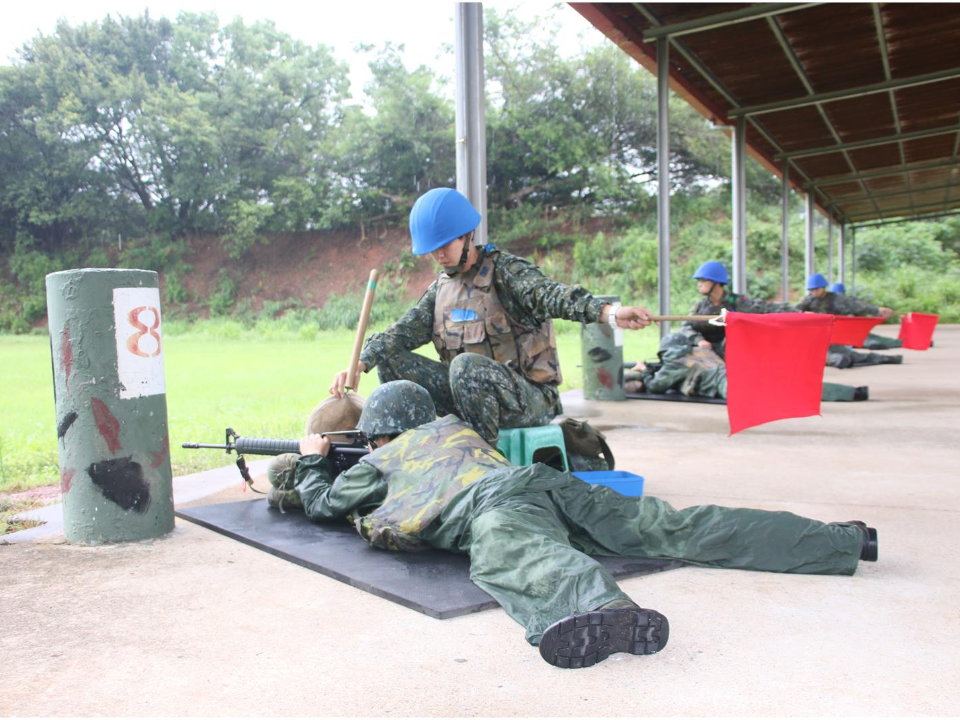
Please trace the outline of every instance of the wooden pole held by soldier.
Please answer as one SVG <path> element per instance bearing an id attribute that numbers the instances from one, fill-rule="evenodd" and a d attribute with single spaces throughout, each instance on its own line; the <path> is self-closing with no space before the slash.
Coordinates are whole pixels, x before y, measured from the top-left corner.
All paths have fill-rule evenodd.
<path id="1" fill-rule="evenodd" d="M 650 315 L 650 320 L 655 321 L 709 321 L 719 319 L 722 315 Z"/>
<path id="2" fill-rule="evenodd" d="M 358 366 L 367 326 L 375 293 L 378 276 L 378 269 L 371 269 L 361 311 L 346 381 L 345 388 L 349 390 L 355 390 L 358 371 Z"/>

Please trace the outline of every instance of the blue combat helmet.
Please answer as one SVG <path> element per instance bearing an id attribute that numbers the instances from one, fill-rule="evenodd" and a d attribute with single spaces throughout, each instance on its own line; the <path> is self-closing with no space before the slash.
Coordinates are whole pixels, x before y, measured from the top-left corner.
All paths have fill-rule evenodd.
<path id="1" fill-rule="evenodd" d="M 467 198 L 455 189 L 447 188 L 437 188 L 427 192 L 418 199 L 412 208 L 409 219 L 409 225 L 412 241 L 412 252 L 416 255 L 425 255 L 446 245 L 457 238 L 477 228 L 481 221 L 481 215 L 471 204 Z"/>
<path id="2" fill-rule="evenodd" d="M 836 282 L 829 288 L 830 292 L 838 294 L 845 294 L 845 285 L 841 282 Z"/>
<path id="3" fill-rule="evenodd" d="M 691 278 L 698 280 L 708 280 L 724 285 L 729 284 L 729 275 L 725 266 L 721 263 L 717 261 L 708 261 L 699 266 Z"/>
<path id="4" fill-rule="evenodd" d="M 819 273 L 814 273 L 809 276 L 806 283 L 806 289 L 811 290 L 828 287 L 829 283 L 823 274 Z"/>

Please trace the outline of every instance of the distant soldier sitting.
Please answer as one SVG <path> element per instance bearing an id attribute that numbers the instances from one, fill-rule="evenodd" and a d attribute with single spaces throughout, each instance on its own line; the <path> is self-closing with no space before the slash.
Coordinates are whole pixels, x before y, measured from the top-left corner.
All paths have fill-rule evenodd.
<path id="1" fill-rule="evenodd" d="M 769 313 L 796 312 L 795 308 L 786 303 L 774 303 L 762 300 L 748 298 L 740 294 L 728 291 L 729 275 L 725 266 L 716 260 L 703 263 L 691 277 L 698 281 L 698 291 L 703 297 L 691 310 L 690 315 L 719 315 L 722 309 L 739 312 L 764 314 Z M 692 344 L 711 349 L 722 358 L 725 353 L 725 327 L 712 325 L 707 321 L 685 321 L 680 330 Z"/>
<path id="2" fill-rule="evenodd" d="M 890 308 L 874 306 L 846 295 L 827 291 L 828 282 L 821 273 L 814 273 L 808 277 L 806 287 L 809 293 L 798 305 L 799 311 L 826 314 L 856 316 L 877 316 L 890 317 L 893 312 Z M 843 369 L 859 366 L 865 366 L 883 364 L 902 364 L 902 355 L 887 356 L 876 353 L 859 353 L 846 346 L 840 345 L 829 345 L 826 365 Z"/>
<path id="3" fill-rule="evenodd" d="M 333 480 L 326 456 L 331 443 L 317 434 L 300 440 L 302 456 L 295 465 L 295 484 L 307 516 L 316 521 L 340 521 L 349 517 L 361 536 L 377 548 L 412 551 L 432 547 L 470 555 L 470 579 L 499 602 L 507 613 L 526 628 L 526 636 L 549 664 L 566 668 L 588 667 L 619 651 L 642 655 L 658 652 L 668 643 L 669 623 L 661 613 L 639 607 L 620 589 L 611 574 L 589 555 L 678 559 L 702 566 L 793 573 L 851 575 L 861 560 L 877 560 L 876 531 L 859 522 L 825 523 L 784 512 L 699 506 L 678 510 L 653 497 L 626 497 L 606 487 L 592 485 L 542 464 L 514 468 L 468 425 L 451 414 L 439 420 L 429 392 L 408 380 L 384 383 L 370 394 L 357 427 L 369 437 L 373 451 Z"/>

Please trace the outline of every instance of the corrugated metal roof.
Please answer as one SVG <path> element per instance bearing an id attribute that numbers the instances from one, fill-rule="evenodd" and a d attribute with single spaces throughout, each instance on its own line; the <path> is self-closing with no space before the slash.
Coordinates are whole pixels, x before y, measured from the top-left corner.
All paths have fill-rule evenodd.
<path id="1" fill-rule="evenodd" d="M 656 72 L 656 36 L 670 36 L 671 87 L 714 123 L 733 125 L 732 115 L 747 113 L 747 150 L 779 177 L 785 157 L 790 161 L 790 181 L 796 190 L 815 193 L 817 205 L 843 223 L 960 209 L 960 59 L 960 3 L 571 3 L 583 16 L 649 70 Z M 807 103 L 785 108 L 769 108 L 770 103 Z M 841 97 L 819 98 L 829 92 Z"/>

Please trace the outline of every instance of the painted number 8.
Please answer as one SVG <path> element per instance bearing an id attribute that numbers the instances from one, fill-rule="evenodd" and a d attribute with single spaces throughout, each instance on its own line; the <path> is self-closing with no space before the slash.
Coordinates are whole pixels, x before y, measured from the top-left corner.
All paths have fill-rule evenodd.
<path id="1" fill-rule="evenodd" d="M 128 319 L 131 325 L 140 331 L 129 337 L 126 343 L 128 350 L 135 355 L 142 357 L 153 357 L 159 355 L 161 351 L 161 340 L 156 331 L 160 323 L 160 316 L 159 312 L 156 308 L 149 306 L 142 306 L 131 310 L 128 314 Z M 155 351 L 151 353 L 144 352 L 140 347 L 140 343 L 141 339 L 144 335 L 148 335 L 155 339 L 157 347 Z M 153 324 L 148 327 L 140 321 L 139 316 L 144 311 L 150 311 L 153 315 Z"/>

